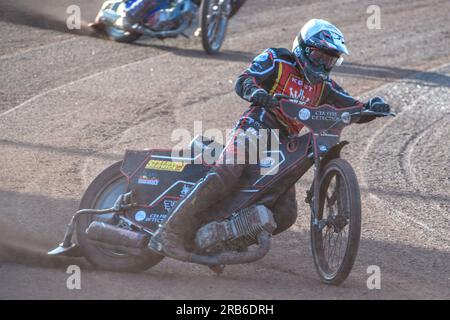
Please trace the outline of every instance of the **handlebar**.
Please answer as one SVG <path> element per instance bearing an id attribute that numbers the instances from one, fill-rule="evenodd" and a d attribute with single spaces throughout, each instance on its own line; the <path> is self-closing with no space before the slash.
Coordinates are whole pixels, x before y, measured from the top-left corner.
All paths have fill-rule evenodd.
<path id="1" fill-rule="evenodd" d="M 387 113 L 381 112 L 376 112 L 369 110 L 364 110 L 360 113 L 363 115 L 372 116 L 381 117 L 390 116 L 395 117 L 396 115 L 396 113 L 391 112 Z"/>
<path id="2" fill-rule="evenodd" d="M 387 113 L 381 112 L 376 112 L 369 110 L 366 109 L 361 111 L 361 115 L 370 116 L 383 117 L 390 116 L 395 117 L 396 115 L 396 113 L 391 112 Z M 275 94 L 273 97 L 279 101 L 283 99 L 292 100 L 295 100 L 295 98 L 293 99 L 291 96 L 283 94 Z"/>

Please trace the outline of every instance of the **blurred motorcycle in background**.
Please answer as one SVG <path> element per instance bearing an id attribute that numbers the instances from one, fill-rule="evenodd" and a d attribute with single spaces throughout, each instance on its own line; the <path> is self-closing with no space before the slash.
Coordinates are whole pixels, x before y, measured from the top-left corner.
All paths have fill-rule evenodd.
<path id="1" fill-rule="evenodd" d="M 89 25 L 98 32 L 104 34 L 109 38 L 115 41 L 130 43 L 137 40 L 143 35 L 149 37 L 162 39 L 167 38 L 173 38 L 181 35 L 188 38 L 192 35 L 201 37 L 203 48 L 209 54 L 214 54 L 219 52 L 225 37 L 229 19 L 235 15 L 247 0 L 164 0 L 162 5 L 159 6 L 165 9 L 154 10 L 150 10 L 141 23 L 134 24 L 131 29 L 122 27 L 121 20 L 125 17 L 126 11 L 137 0 L 107 0 L 103 4 L 94 22 Z"/>

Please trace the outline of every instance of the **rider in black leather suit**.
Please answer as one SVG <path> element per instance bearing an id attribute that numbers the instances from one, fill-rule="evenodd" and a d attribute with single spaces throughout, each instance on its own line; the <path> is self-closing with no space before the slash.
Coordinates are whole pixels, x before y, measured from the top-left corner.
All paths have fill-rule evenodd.
<path id="1" fill-rule="evenodd" d="M 190 254 L 184 245 L 193 239 L 195 231 L 204 221 L 208 220 L 208 209 L 212 204 L 224 198 L 235 186 L 246 168 L 246 164 L 238 164 L 235 158 L 239 139 L 236 139 L 241 129 L 247 132 L 255 132 L 256 140 L 260 129 L 279 129 L 281 140 L 291 135 L 297 135 L 301 129 L 300 125 L 290 120 L 277 108 L 279 102 L 272 97 L 279 92 L 295 98 L 297 102 L 318 105 L 326 103 L 341 107 L 358 105 L 362 108 L 385 112 L 389 111 L 389 106 L 380 98 L 375 98 L 364 104 L 350 96 L 328 76 L 331 70 L 344 54 L 348 54 L 342 33 L 328 21 L 313 19 L 304 26 L 294 42 L 293 53 L 287 49 L 268 49 L 255 58 L 249 68 L 237 78 L 236 91 L 238 95 L 252 104 L 240 119 L 236 128 L 237 134 L 231 138 L 215 167 L 202 179 L 195 186 L 188 195 L 175 205 L 167 220 L 158 230 L 150 243 L 151 247 L 175 258 L 188 261 Z M 274 235 L 288 229 L 297 219 L 297 205 L 294 186 L 289 191 L 283 194 L 271 208 L 277 226 Z M 249 139 L 248 144 L 255 140 Z"/>

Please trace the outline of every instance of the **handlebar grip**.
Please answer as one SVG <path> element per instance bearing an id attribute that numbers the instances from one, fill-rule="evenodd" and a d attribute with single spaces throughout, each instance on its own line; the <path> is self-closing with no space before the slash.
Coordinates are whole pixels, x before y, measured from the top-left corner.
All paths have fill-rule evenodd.
<path id="1" fill-rule="evenodd" d="M 376 112 L 368 110 L 365 110 L 360 113 L 363 115 L 372 116 L 381 117 L 390 116 L 395 117 L 396 115 L 396 114 L 392 112 L 386 113 L 380 112 Z"/>

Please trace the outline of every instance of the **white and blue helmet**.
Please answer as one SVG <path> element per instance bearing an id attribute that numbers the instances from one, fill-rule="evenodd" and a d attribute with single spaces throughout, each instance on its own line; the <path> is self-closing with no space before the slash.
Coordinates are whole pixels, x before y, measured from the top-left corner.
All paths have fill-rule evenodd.
<path id="1" fill-rule="evenodd" d="M 330 72 L 333 66 L 338 65 L 343 61 L 342 54 L 350 54 L 345 44 L 345 40 L 341 31 L 335 26 L 329 22 L 321 19 L 311 19 L 304 25 L 299 33 L 296 37 L 293 44 L 293 53 L 296 55 L 308 81 L 314 84 L 318 82 L 327 80 Z"/>

